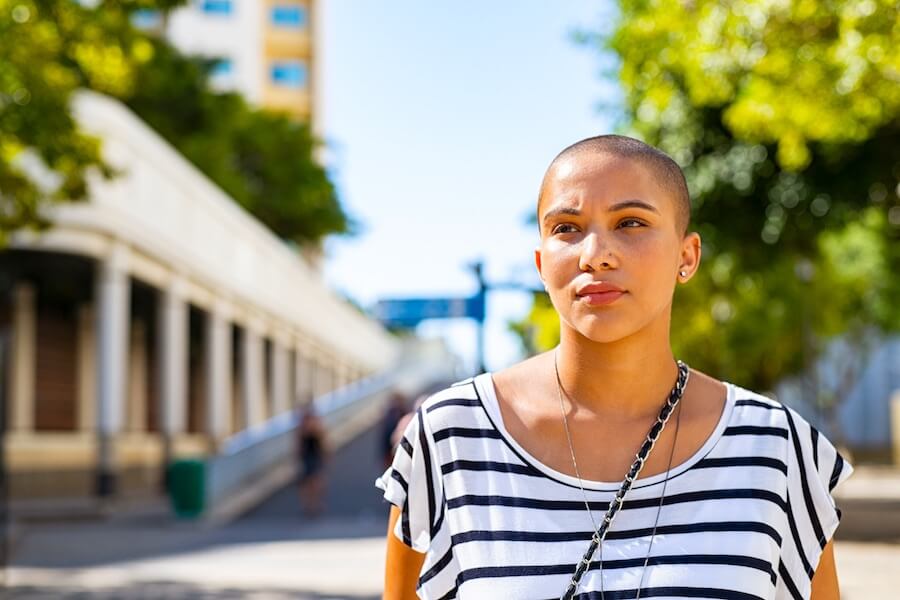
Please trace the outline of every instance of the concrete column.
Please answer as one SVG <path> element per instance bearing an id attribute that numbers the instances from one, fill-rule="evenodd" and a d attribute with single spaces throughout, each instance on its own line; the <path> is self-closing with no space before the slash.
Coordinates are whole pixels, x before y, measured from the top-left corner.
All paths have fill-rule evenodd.
<path id="1" fill-rule="evenodd" d="M 260 424 L 263 420 L 265 414 L 263 380 L 263 341 L 256 325 L 249 322 L 244 331 L 242 354 L 241 395 L 243 415 L 243 421 L 246 427 L 251 427 Z"/>
<path id="2" fill-rule="evenodd" d="M 146 325 L 140 321 L 134 321 L 131 326 L 130 353 L 128 383 L 129 389 L 127 419 L 127 427 L 128 431 L 141 432 L 146 431 L 147 425 L 148 358 L 146 344 Z"/>
<path id="3" fill-rule="evenodd" d="M 243 393 L 242 368 L 239 364 L 237 370 L 232 373 L 232 407 L 231 414 L 232 418 L 231 423 L 230 433 L 233 434 L 243 429 L 247 426 L 243 421 L 245 415 L 243 407 L 244 403 L 242 397 Z"/>
<path id="4" fill-rule="evenodd" d="M 272 380 L 272 348 L 269 341 L 264 333 L 261 333 L 262 359 L 261 383 L 262 389 L 261 413 L 260 418 L 263 422 L 272 417 L 273 413 L 272 398 L 273 393 L 271 388 Z"/>
<path id="5" fill-rule="evenodd" d="M 95 431 L 97 419 L 97 386 L 96 382 L 97 366 L 96 355 L 97 351 L 94 308 L 92 304 L 84 304 L 78 308 L 77 341 L 78 431 Z"/>
<path id="6" fill-rule="evenodd" d="M 320 388 L 322 379 L 320 371 L 320 366 L 317 353 L 314 349 L 310 349 L 305 360 L 307 379 L 307 387 L 310 399 L 315 399 L 321 392 Z"/>
<path id="7" fill-rule="evenodd" d="M 214 442 L 218 443 L 231 433 L 232 417 L 232 342 L 231 325 L 224 305 L 216 303 L 206 320 L 205 345 L 206 375 L 207 379 L 206 392 L 207 421 L 206 430 Z"/>
<path id="8" fill-rule="evenodd" d="M 308 397 L 308 383 L 305 358 L 302 350 L 299 345 L 295 343 L 294 350 L 294 377 L 293 382 L 294 388 L 292 391 L 292 399 L 291 406 L 295 407 L 306 402 Z"/>
<path id="9" fill-rule="evenodd" d="M 321 354 L 317 353 L 314 359 L 314 376 L 315 396 L 317 397 L 328 393 L 332 389 L 332 379 L 331 362 Z"/>
<path id="10" fill-rule="evenodd" d="M 342 386 L 343 376 L 343 364 L 339 362 L 334 362 L 334 360 L 331 364 L 332 373 L 331 384 L 331 390 L 333 391 L 338 389 Z"/>
<path id="11" fill-rule="evenodd" d="M 281 339 L 273 338 L 272 343 L 272 362 L 271 379 L 269 387 L 269 393 L 271 394 L 273 410 L 273 417 L 289 410 L 290 405 L 288 385 L 289 383 L 288 354 L 284 343 Z"/>
<path id="12" fill-rule="evenodd" d="M 297 370 L 296 371 L 297 363 L 295 358 L 296 352 L 293 347 L 293 342 L 286 338 L 284 346 L 285 362 L 287 372 L 286 379 L 286 401 L 288 409 L 291 410 L 296 406 Z"/>
<path id="13" fill-rule="evenodd" d="M 10 405 L 11 413 L 8 417 L 10 431 L 23 432 L 32 431 L 34 426 L 35 400 L 37 317 L 36 292 L 33 285 L 23 282 L 16 285 L 12 293 L 12 335 L 10 359 Z"/>
<path id="14" fill-rule="evenodd" d="M 161 429 L 168 443 L 175 436 L 185 431 L 187 412 L 188 384 L 188 305 L 185 298 L 184 281 L 177 276 L 160 294 L 159 311 L 159 348 L 161 411 Z"/>
<path id="15" fill-rule="evenodd" d="M 115 436 L 121 431 L 126 396 L 127 366 L 126 359 L 128 347 L 130 308 L 130 282 L 127 270 L 129 252 L 127 246 L 116 244 L 105 259 L 99 264 L 96 295 L 97 299 L 97 389 L 98 393 L 97 412 L 98 451 L 97 494 L 103 498 L 115 494 L 115 460 L 113 442 Z"/>

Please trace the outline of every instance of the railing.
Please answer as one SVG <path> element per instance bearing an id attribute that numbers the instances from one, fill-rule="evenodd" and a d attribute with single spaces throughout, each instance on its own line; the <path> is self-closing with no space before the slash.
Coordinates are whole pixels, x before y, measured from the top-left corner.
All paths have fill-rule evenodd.
<path id="1" fill-rule="evenodd" d="M 206 459 L 204 518 L 214 523 L 228 520 L 244 512 L 282 487 L 297 474 L 296 445 L 297 411 L 281 414 L 258 426 L 241 431 L 226 441 L 219 453 Z M 459 376 L 455 361 L 449 356 L 427 352 L 410 360 L 403 361 L 395 368 L 358 381 L 313 399 L 314 411 L 324 420 L 330 448 L 340 447 L 377 421 L 383 413 L 391 393 L 396 390 L 408 395 L 417 393 L 436 382 L 451 381 Z"/>

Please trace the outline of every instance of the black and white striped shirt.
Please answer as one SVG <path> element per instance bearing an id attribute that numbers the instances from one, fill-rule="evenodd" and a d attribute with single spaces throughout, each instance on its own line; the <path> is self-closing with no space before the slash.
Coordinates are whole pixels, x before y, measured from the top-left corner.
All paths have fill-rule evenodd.
<path id="1" fill-rule="evenodd" d="M 402 542 L 426 555 L 417 588 L 420 598 L 500 598 L 505 599 L 560 598 L 593 533 L 577 479 L 545 466 L 522 448 L 505 430 L 489 372 L 456 383 L 428 397 L 410 421 L 392 464 L 376 482 L 388 501 L 402 509 L 394 533 Z M 841 519 L 830 492 L 853 471 L 828 440 L 791 409 L 767 397 L 726 382 L 727 402 L 713 434 L 693 456 L 671 470 L 641 592 L 641 598 L 808 599 L 812 577 L 822 551 Z M 637 480 L 603 543 L 602 569 L 598 550 L 575 598 L 600 598 L 601 574 L 605 600 L 634 598 L 640 582 L 665 473 Z M 600 520 L 620 483 L 582 480 L 595 518 Z"/>

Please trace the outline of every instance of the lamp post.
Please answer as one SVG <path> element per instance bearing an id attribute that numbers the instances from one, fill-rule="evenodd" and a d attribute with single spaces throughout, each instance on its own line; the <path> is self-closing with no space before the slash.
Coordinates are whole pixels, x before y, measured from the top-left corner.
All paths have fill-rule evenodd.
<path id="1" fill-rule="evenodd" d="M 485 321 L 487 292 L 501 289 L 522 291 L 534 294 L 547 292 L 542 288 L 536 288 L 520 282 L 502 282 L 488 283 L 484 278 L 484 261 L 480 259 L 467 265 L 475 275 L 478 283 L 478 293 L 476 298 L 481 302 L 480 312 L 476 321 L 478 326 L 477 339 L 477 362 L 476 367 L 480 373 L 486 372 L 485 360 L 485 340 L 484 325 Z"/>
<path id="2" fill-rule="evenodd" d="M 480 305 L 476 311 L 475 319 L 477 326 L 477 345 L 476 368 L 480 374 L 486 372 L 485 357 L 485 337 L 484 326 L 486 309 L 486 293 L 489 288 L 484 278 L 484 268 L 483 261 L 479 259 L 475 262 L 468 265 L 474 274 L 478 284 L 478 290 L 475 300 Z"/>

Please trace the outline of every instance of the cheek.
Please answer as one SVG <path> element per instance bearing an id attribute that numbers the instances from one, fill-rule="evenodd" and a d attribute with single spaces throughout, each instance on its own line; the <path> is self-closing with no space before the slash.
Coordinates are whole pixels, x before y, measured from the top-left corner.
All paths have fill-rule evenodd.
<path id="1" fill-rule="evenodd" d="M 623 251 L 627 253 L 627 262 L 641 267 L 641 271 L 664 270 L 677 259 L 678 251 L 673 245 L 672 240 L 665 236 L 659 235 L 644 235 L 634 240 L 629 244 L 623 247 Z"/>
<path id="2" fill-rule="evenodd" d="M 558 288 L 570 284 L 578 268 L 578 254 L 576 249 L 572 246 L 563 248 L 555 248 L 549 252 L 545 252 L 542 256 L 542 269 L 544 278 L 552 288 Z"/>
<path id="3" fill-rule="evenodd" d="M 678 254 L 666 240 L 648 240 L 648 243 L 633 247 L 635 251 L 632 257 L 636 275 L 634 283 L 644 292 L 642 302 L 654 303 L 659 299 L 670 297 L 676 283 L 676 277 L 678 265 Z"/>

